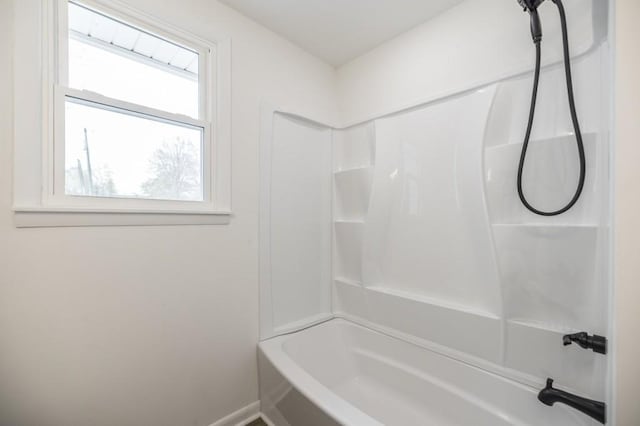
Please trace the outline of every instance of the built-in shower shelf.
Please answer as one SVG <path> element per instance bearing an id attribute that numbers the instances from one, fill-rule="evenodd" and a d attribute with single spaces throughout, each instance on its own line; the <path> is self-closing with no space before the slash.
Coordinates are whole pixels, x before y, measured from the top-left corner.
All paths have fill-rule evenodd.
<path id="1" fill-rule="evenodd" d="M 568 228 L 597 228 L 600 226 L 596 224 L 576 224 L 554 223 L 494 223 L 491 227 L 498 228 Z"/>
<path id="2" fill-rule="evenodd" d="M 365 166 L 361 166 L 343 169 L 333 172 L 336 176 L 336 178 L 339 178 L 345 176 L 364 173 L 366 173 L 373 167 L 370 165 L 363 165 Z"/>
<path id="3" fill-rule="evenodd" d="M 575 145 L 576 141 L 575 135 L 571 134 L 572 135 L 562 135 L 536 139 L 529 142 L 529 149 L 538 147 L 542 147 L 557 143 L 569 143 Z M 523 144 L 522 140 L 517 142 L 487 146 L 486 149 L 488 151 L 504 149 L 512 149 L 520 151 Z M 597 137 L 597 133 L 593 132 L 588 132 L 586 133 L 582 133 L 583 141 L 584 145 L 590 145 L 594 143 Z"/>
<path id="4" fill-rule="evenodd" d="M 507 319 L 507 323 L 522 327 L 525 327 L 540 330 L 547 332 L 554 333 L 562 335 L 576 332 L 581 330 L 576 328 L 568 327 L 565 325 L 556 324 L 532 319 L 523 319 L 521 318 L 517 319 L 513 318 L 511 319 Z"/>
<path id="5" fill-rule="evenodd" d="M 354 225 L 363 225 L 365 220 L 361 219 L 337 219 L 333 221 L 335 224 Z"/>
<path id="6" fill-rule="evenodd" d="M 336 282 L 352 286 L 361 287 L 362 287 L 362 282 L 344 277 L 335 277 L 334 280 Z"/>
<path id="7" fill-rule="evenodd" d="M 361 171 L 363 171 L 369 169 L 374 166 L 370 164 L 361 164 L 363 165 L 359 165 L 352 167 L 335 170 L 334 173 L 335 175 L 339 175 Z"/>
<path id="8" fill-rule="evenodd" d="M 409 290 L 406 290 L 394 288 L 383 285 L 377 285 L 375 286 L 367 286 L 366 289 L 370 292 L 392 296 L 399 299 L 416 302 L 453 311 L 462 312 L 495 320 L 499 319 L 498 315 L 487 310 L 476 307 L 459 304 Z"/>

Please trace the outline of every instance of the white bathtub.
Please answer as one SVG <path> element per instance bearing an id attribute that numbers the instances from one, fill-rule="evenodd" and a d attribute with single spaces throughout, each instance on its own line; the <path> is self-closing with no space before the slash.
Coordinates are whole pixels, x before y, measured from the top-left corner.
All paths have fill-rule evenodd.
<path id="1" fill-rule="evenodd" d="M 276 337 L 259 343 L 259 356 L 261 411 L 275 426 L 378 425 L 471 425 L 475 426 L 526 425 L 564 426 L 575 425 L 596 425 L 595 421 L 560 404 L 548 408 L 537 400 L 537 390 L 401 340 L 341 319 L 335 319 L 292 334 Z"/>

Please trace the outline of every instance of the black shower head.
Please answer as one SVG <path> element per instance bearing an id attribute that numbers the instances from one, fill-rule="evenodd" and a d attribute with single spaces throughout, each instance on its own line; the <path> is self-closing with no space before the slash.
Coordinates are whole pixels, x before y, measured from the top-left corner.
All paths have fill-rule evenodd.
<path id="1" fill-rule="evenodd" d="M 526 11 L 530 12 L 536 9 L 544 0 L 517 0 L 517 1 L 522 8 Z"/>
<path id="2" fill-rule="evenodd" d="M 532 38 L 534 43 L 539 43 L 542 37 L 542 29 L 541 24 L 537 10 L 538 6 L 545 0 L 517 0 L 518 4 L 522 7 L 524 11 L 529 12 L 530 16 L 530 22 Z"/>

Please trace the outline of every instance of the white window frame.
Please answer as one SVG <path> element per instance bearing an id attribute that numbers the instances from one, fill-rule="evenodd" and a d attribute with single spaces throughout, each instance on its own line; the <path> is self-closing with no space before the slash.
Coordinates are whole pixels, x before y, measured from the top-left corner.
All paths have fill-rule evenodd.
<path id="1" fill-rule="evenodd" d="M 231 181 L 230 108 L 230 40 L 223 36 L 212 42 L 185 32 L 114 0 L 72 0 L 77 3 L 197 52 L 199 59 L 199 118 L 193 118 L 112 98 L 88 91 L 68 87 L 68 0 L 21 0 L 16 8 L 16 17 L 33 11 L 33 3 L 39 3 L 41 14 L 41 27 L 40 62 L 42 67 L 40 99 L 19 85 L 21 78 L 16 78 L 16 97 L 23 91 L 27 101 L 16 99 L 14 206 L 17 226 L 79 226 L 87 225 L 227 223 L 231 213 L 230 192 Z M 203 201 L 187 201 L 66 195 L 64 187 L 64 118 L 66 97 L 78 102 L 103 106 L 105 110 L 123 110 L 130 114 L 187 127 L 201 128 L 203 132 Z M 33 131 L 24 127 L 28 123 L 24 116 L 38 101 L 41 105 L 40 146 L 37 150 L 28 134 L 33 135 Z M 27 155 L 40 151 L 41 185 L 36 191 L 33 179 L 28 178 L 28 168 L 35 164 Z M 29 40 L 20 40 L 21 30 L 16 29 L 16 49 L 29 49 Z M 29 59 L 16 56 L 15 69 Z M 36 57 L 31 51 L 31 61 Z M 33 25 L 38 20 L 31 18 Z"/>

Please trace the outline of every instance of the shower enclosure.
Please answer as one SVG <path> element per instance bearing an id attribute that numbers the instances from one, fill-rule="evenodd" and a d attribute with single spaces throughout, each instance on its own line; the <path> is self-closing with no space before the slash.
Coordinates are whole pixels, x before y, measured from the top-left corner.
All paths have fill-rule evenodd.
<path id="1" fill-rule="evenodd" d="M 276 424 L 298 424 L 301 406 L 309 416 L 303 424 L 407 424 L 401 413 L 415 413 L 417 424 L 511 424 L 580 425 L 597 424 L 593 419 L 564 405 L 544 406 L 535 397 L 550 377 L 560 389 L 598 401 L 610 402 L 610 357 L 563 343 L 563 335 L 582 331 L 609 336 L 610 248 L 609 175 L 610 59 L 605 2 L 588 2 L 587 22 L 569 23 L 592 28 L 592 44 L 573 55 L 574 89 L 586 155 L 586 178 L 583 194 L 574 207 L 562 215 L 546 217 L 533 214 L 521 204 L 516 188 L 516 176 L 531 93 L 531 71 L 494 81 L 346 128 L 334 128 L 270 106 L 264 109 L 261 147 L 261 320 L 260 371 L 262 411 Z M 543 66 L 537 108 L 523 180 L 528 199 L 542 210 L 553 210 L 570 199 L 577 185 L 579 166 L 561 61 Z M 367 392 L 392 402 L 383 413 L 367 397 Z"/>

